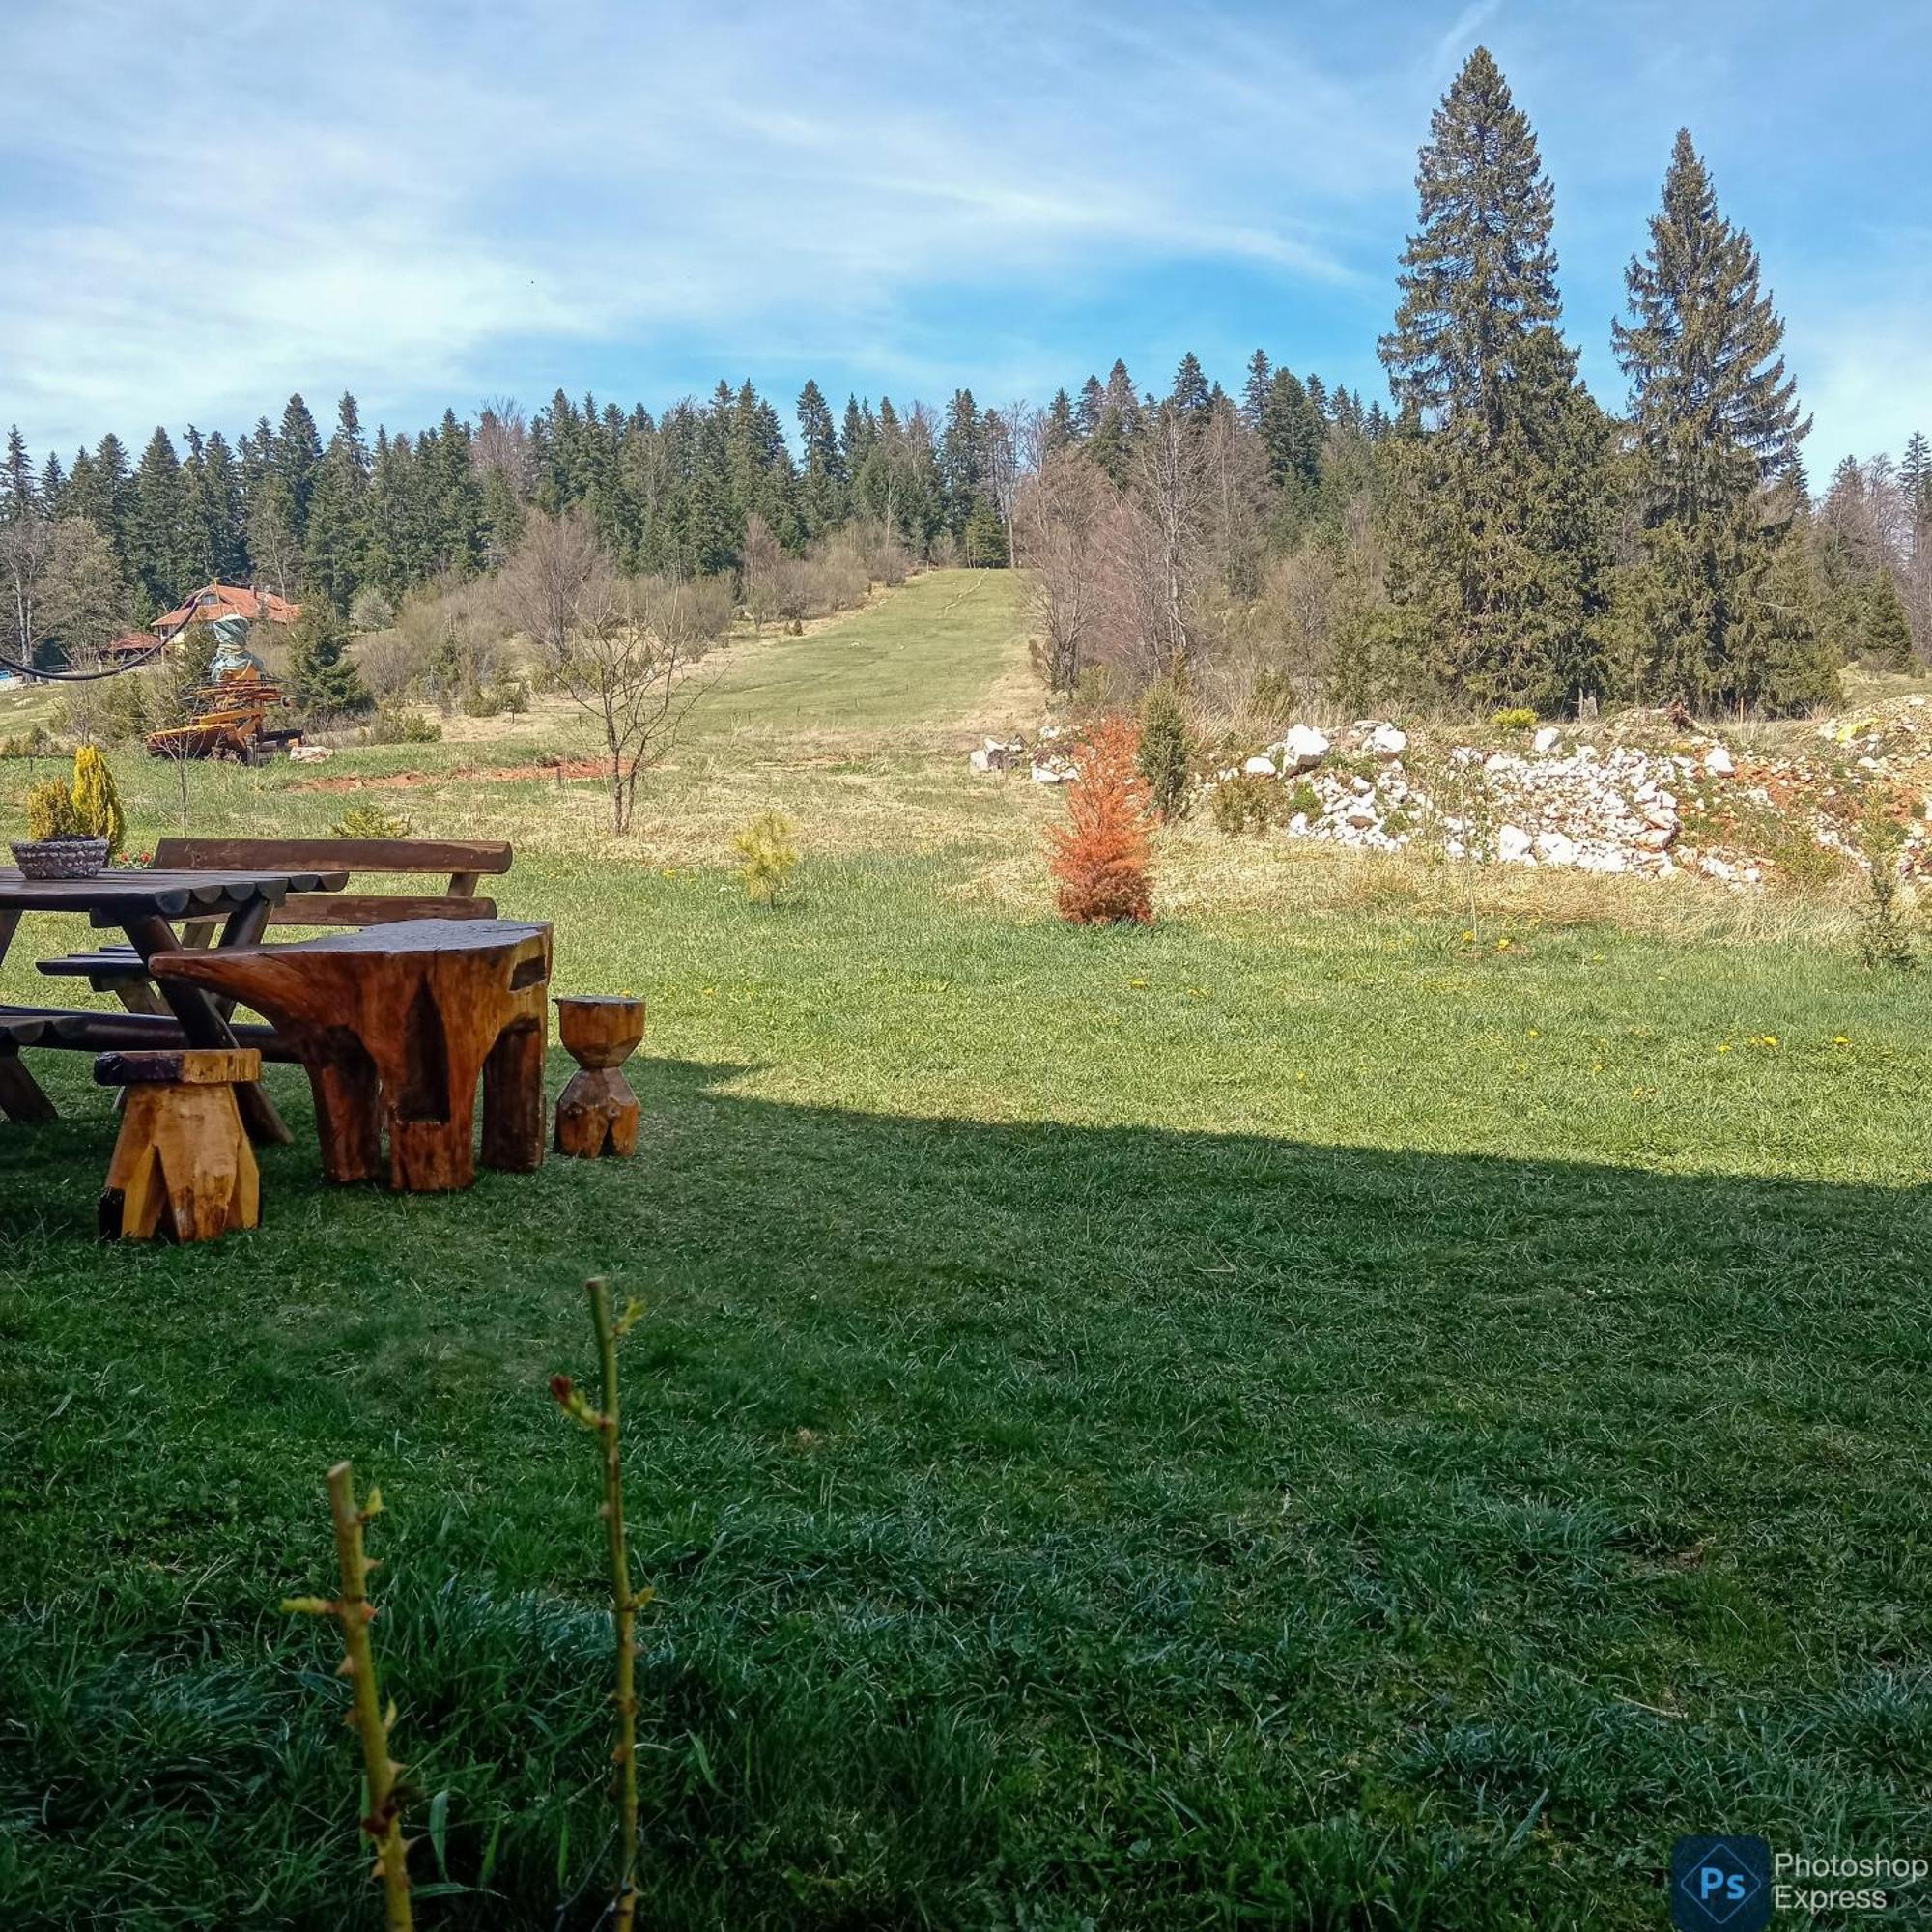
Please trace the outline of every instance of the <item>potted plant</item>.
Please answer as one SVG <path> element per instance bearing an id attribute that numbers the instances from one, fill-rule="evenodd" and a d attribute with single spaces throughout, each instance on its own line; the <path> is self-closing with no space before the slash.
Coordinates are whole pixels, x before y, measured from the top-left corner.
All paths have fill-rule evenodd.
<path id="1" fill-rule="evenodd" d="M 125 821 L 112 775 L 97 748 L 83 747 L 75 753 L 73 781 L 49 781 L 31 788 L 26 799 L 28 838 L 12 841 L 12 851 L 23 876 L 38 879 L 85 879 L 98 875 L 121 841 Z"/>

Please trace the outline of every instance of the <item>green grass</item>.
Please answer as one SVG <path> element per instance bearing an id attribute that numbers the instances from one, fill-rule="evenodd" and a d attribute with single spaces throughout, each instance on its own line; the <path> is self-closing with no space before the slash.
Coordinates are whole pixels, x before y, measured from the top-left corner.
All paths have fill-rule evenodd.
<path id="1" fill-rule="evenodd" d="M 745 650 L 701 709 L 699 727 L 712 730 L 744 724 L 846 728 L 896 727 L 960 718 L 1000 678 L 1027 662 L 1019 619 L 1024 604 L 1024 581 L 1009 572 L 928 572 L 830 629 L 793 640 L 776 634 Z"/>
<path id="2" fill-rule="evenodd" d="M 422 1829 L 440 1793 L 440 1842 L 415 1851 L 425 1926 L 593 1924 L 608 1835 L 608 1648 L 593 1463 L 544 1383 L 593 1368 L 580 1280 L 607 1268 L 652 1310 L 626 1349 L 628 1453 L 639 1568 L 657 1588 L 642 1666 L 648 1923 L 661 1926 L 1655 1927 L 1674 1834 L 1733 1828 L 1813 1853 L 1921 1847 L 1932 1833 L 1927 1146 L 1932 989 L 1817 946 L 1729 947 L 1520 922 L 1505 951 L 1404 909 L 1191 914 L 1142 933 L 1074 932 L 973 888 L 1035 850 L 1032 791 L 880 752 L 875 771 L 824 782 L 959 808 L 887 846 L 808 854 L 801 902 L 773 915 L 745 903 L 720 865 L 613 862 L 615 847 L 525 838 L 505 907 L 557 919 L 562 985 L 650 996 L 640 1154 L 422 1199 L 323 1186 L 298 1085 L 277 1072 L 298 1144 L 266 1155 L 264 1229 L 196 1251 L 95 1246 L 89 1236 L 112 1119 L 74 1060 L 46 1072 L 70 1117 L 54 1129 L 0 1129 L 0 1484 L 11 1557 L 0 1582 L 0 1923 L 326 1927 L 373 1922 L 329 1634 L 273 1605 L 329 1580 L 322 1469 L 344 1453 L 384 1490 L 379 1636 Z M 733 814 L 768 779 L 728 780 L 730 733 L 662 783 L 656 839 Z M 272 774 L 201 774 L 211 822 L 309 822 L 332 805 Z M 531 828 L 560 811 L 554 788 L 494 786 L 465 820 Z M 123 759 L 154 818 L 162 788 Z"/>

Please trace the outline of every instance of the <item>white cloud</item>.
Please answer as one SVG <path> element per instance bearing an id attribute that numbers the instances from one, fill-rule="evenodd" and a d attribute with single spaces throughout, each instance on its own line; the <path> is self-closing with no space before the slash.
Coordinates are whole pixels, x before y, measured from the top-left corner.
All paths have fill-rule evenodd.
<path id="1" fill-rule="evenodd" d="M 374 397 L 440 388 L 459 402 L 503 343 L 537 335 L 648 343 L 667 329 L 708 332 L 720 357 L 781 323 L 818 337 L 890 337 L 896 305 L 934 285 L 1068 284 L 1138 259 L 1238 262 L 1287 280 L 1351 276 L 1350 214 L 1394 155 L 1363 102 L 1267 34 L 1203 13 L 1183 49 L 1112 10 L 952 9 L 936 5 L 551 7 L 520 0 L 431 16 L 360 0 L 323 11 L 199 0 L 171 9 L 96 0 L 80 7 L 40 5 L 0 29 L 0 61 L 14 67 L 14 181 L 0 207 L 0 247 L 24 270 L 0 287 L 0 362 L 11 374 L 4 405 L 40 441 L 134 434 L 152 419 L 235 422 L 295 386 L 352 385 Z M 68 76 L 88 75 L 84 114 Z"/>

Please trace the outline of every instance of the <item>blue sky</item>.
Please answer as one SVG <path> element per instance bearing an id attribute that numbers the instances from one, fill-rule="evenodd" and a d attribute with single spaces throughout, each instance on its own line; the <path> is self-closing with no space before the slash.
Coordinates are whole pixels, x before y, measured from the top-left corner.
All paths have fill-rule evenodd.
<path id="1" fill-rule="evenodd" d="M 1471 44 L 1489 43 L 1536 127 L 1555 185 L 1568 327 L 1600 397 L 1622 400 L 1607 330 L 1680 122 L 1707 154 L 1724 211 L 1753 233 L 1789 326 L 1788 358 L 1819 425 L 1806 451 L 1814 475 L 1932 425 L 1932 8 L 1922 0 L 1322 0 L 1214 6 L 853 0 L 7 0 L 0 31 L 10 114 L 0 123 L 0 422 L 17 420 L 38 452 L 116 431 L 138 446 L 156 423 L 241 429 L 298 387 L 322 417 L 347 385 L 370 419 L 409 426 L 503 395 L 537 405 L 555 387 L 653 406 L 748 375 L 788 409 L 808 373 L 831 393 L 1039 401 L 1123 355 L 1141 385 L 1164 388 L 1185 348 L 1233 387 L 1251 350 L 1382 395 L 1373 346 L 1392 308 L 1394 263 L 1413 215 L 1412 165 L 1432 107 Z"/>

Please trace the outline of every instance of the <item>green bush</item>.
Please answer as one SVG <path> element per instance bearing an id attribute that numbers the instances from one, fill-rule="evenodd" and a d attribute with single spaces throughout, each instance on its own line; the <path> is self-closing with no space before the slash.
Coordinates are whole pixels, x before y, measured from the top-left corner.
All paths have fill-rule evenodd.
<path id="1" fill-rule="evenodd" d="M 1501 708 L 1492 715 L 1492 724 L 1497 730 L 1512 731 L 1534 729 L 1538 723 L 1538 713 L 1525 705 Z"/>
<path id="2" fill-rule="evenodd" d="M 1192 734 L 1173 685 L 1164 681 L 1149 687 L 1140 705 L 1140 737 L 1137 763 L 1152 810 L 1167 822 L 1184 816 L 1190 804 L 1190 785 L 1194 748 Z"/>
<path id="3" fill-rule="evenodd" d="M 25 803 L 27 837 L 32 842 L 88 836 L 69 784 L 57 780 L 50 780 L 36 785 L 28 792 Z"/>
<path id="4" fill-rule="evenodd" d="M 330 827 L 332 836 L 345 838 L 405 838 L 413 831 L 412 821 L 405 815 L 391 813 L 375 805 L 358 805 L 351 809 Z"/>
<path id="5" fill-rule="evenodd" d="M 732 848 L 741 861 L 740 871 L 749 897 L 771 908 L 788 887 L 799 858 L 793 826 L 781 812 L 768 810 L 731 839 Z"/>
<path id="6" fill-rule="evenodd" d="M 426 744 L 440 741 L 443 735 L 441 724 L 414 708 L 384 706 L 379 708 L 367 733 L 367 741 L 372 744 Z"/>
<path id="7" fill-rule="evenodd" d="M 1229 836 L 1262 832 L 1285 821 L 1288 796 L 1278 781 L 1257 775 L 1239 773 L 1219 782 L 1209 794 L 1209 811 L 1219 831 Z"/>

